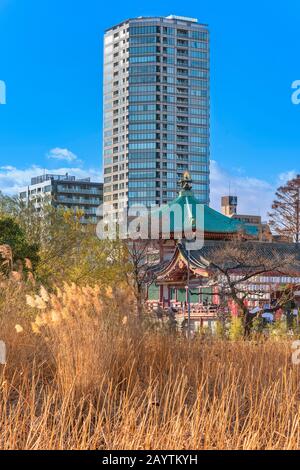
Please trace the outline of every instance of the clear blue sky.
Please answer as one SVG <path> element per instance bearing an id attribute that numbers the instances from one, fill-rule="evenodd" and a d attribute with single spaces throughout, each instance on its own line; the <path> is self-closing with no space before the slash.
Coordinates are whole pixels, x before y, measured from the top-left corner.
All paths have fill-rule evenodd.
<path id="1" fill-rule="evenodd" d="M 101 163 L 102 89 L 102 38 L 104 29 L 129 17 L 173 14 L 196 17 L 210 26 L 211 35 L 212 159 L 217 162 L 217 178 L 231 179 L 238 192 L 242 182 L 261 180 L 267 186 L 276 184 L 281 173 L 299 169 L 300 145 L 300 107 L 291 104 L 291 83 L 300 78 L 299 52 L 300 6 L 299 0 L 280 2 L 257 0 L 243 2 L 234 0 L 220 1 L 173 0 L 145 2 L 134 0 L 108 2 L 96 0 L 0 0 L 0 80 L 5 80 L 7 87 L 7 104 L 0 107 L 0 167 L 14 166 L 18 171 L 9 175 L 5 169 L 0 170 L 0 190 L 12 188 L 8 178 L 26 172 L 32 165 L 53 169 L 79 166 L 83 169 L 99 171 Z M 80 161 L 64 161 L 48 157 L 50 150 L 56 148 L 67 149 L 77 155 Z"/>

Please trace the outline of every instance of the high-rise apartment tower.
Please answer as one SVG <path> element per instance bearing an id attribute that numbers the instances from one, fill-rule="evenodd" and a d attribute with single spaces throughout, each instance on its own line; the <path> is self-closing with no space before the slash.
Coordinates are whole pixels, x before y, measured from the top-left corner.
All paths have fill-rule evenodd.
<path id="1" fill-rule="evenodd" d="M 197 19 L 173 16 L 167 17 L 143 17 L 127 20 L 107 30 L 104 39 L 104 127 L 103 150 L 104 185 L 104 202 L 114 214 L 137 204 L 153 205 L 166 203 L 175 198 L 178 190 L 178 182 L 187 169 L 192 177 L 195 196 L 203 203 L 209 203 L 210 82 L 209 51 L 209 32 L 207 26 L 199 23 Z"/>

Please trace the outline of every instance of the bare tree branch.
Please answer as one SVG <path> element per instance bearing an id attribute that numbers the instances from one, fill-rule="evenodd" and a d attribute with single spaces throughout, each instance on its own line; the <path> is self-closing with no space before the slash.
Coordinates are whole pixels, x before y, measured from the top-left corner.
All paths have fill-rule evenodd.
<path id="1" fill-rule="evenodd" d="M 276 234 L 283 236 L 292 241 L 299 243 L 300 237 L 300 175 L 297 175 L 297 177 L 291 180 L 286 185 L 279 187 L 275 195 L 276 199 L 273 201 L 272 210 L 269 214 L 270 221 L 269 222 L 271 227 Z"/>
<path id="2" fill-rule="evenodd" d="M 210 266 L 212 278 L 219 287 L 220 290 L 219 295 L 232 300 L 239 306 L 244 318 L 245 335 L 248 333 L 250 313 L 246 302 L 253 294 L 248 287 L 249 281 L 254 281 L 256 277 L 264 275 L 287 275 L 298 262 L 294 253 L 283 255 L 278 250 L 272 249 L 270 245 L 266 251 L 260 243 L 242 242 L 227 243 L 213 252 L 210 258 Z M 266 292 L 258 289 L 254 295 L 262 296 Z M 281 301 L 287 301 L 283 297 Z M 277 308 L 278 310 L 280 302 L 278 302 Z"/>

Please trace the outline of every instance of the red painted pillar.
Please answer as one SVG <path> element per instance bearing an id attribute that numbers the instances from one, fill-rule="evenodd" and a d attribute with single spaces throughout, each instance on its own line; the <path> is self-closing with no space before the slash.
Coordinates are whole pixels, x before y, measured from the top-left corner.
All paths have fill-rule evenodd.
<path id="1" fill-rule="evenodd" d="M 160 303 L 163 303 L 163 299 L 164 301 L 163 296 L 163 285 L 161 285 L 160 288 L 160 300 L 159 298 Z"/>
<path id="2" fill-rule="evenodd" d="M 220 298 L 218 294 L 218 288 L 217 286 L 213 288 L 214 295 L 213 298 L 213 302 L 215 305 L 219 305 L 220 303 Z"/>

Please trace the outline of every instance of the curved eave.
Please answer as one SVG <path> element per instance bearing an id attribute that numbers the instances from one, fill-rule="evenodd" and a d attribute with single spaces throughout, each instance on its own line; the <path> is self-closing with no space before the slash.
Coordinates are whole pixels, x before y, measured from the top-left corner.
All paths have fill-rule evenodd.
<path id="1" fill-rule="evenodd" d="M 182 245 L 178 244 L 176 249 L 169 263 L 162 268 L 157 274 L 157 280 L 158 284 L 161 280 L 163 280 L 170 276 L 179 269 L 182 270 L 182 267 L 178 266 L 180 262 L 184 263 L 185 268 L 189 268 L 191 272 L 199 276 L 208 277 L 207 269 L 210 263 L 202 257 L 198 259 L 193 256 L 191 251 L 189 258 L 187 252 Z"/>

